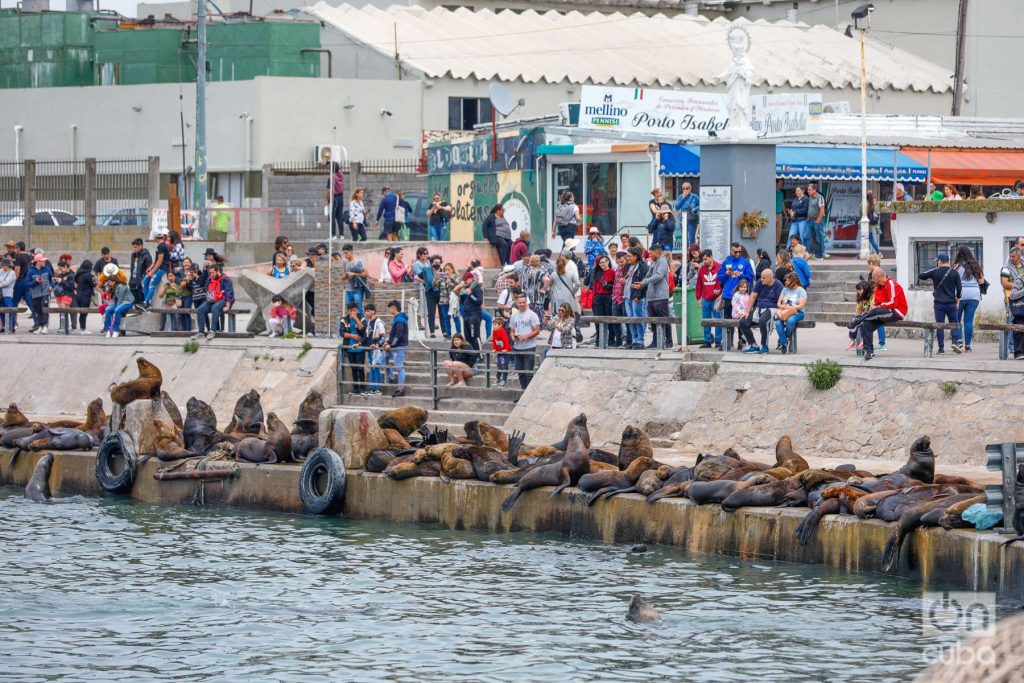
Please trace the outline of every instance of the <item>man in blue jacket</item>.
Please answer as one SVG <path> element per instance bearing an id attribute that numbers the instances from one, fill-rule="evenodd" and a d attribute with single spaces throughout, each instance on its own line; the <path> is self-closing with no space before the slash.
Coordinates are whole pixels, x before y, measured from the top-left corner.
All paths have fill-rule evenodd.
<path id="1" fill-rule="evenodd" d="M 754 273 L 750 261 L 742 256 L 742 251 L 738 242 L 732 242 L 730 249 L 730 254 L 721 264 L 717 278 L 722 287 L 723 309 L 723 317 L 729 320 L 732 316 L 732 299 L 737 286 L 741 279 L 746 279 L 750 286 L 754 279 Z"/>
<path id="2" fill-rule="evenodd" d="M 397 390 L 393 393 L 393 397 L 399 397 L 404 396 L 404 384 L 405 380 L 404 359 L 408 344 L 408 315 L 401 311 L 401 303 L 397 300 L 393 300 L 388 303 L 388 311 L 393 316 L 391 329 L 388 337 L 383 347 L 394 366 L 394 374 L 389 367 L 386 375 L 389 382 L 398 384 Z"/>
<path id="3" fill-rule="evenodd" d="M 381 191 L 382 198 L 378 205 L 376 217 L 377 223 L 382 225 L 381 234 L 387 241 L 397 241 L 397 237 L 398 227 L 395 220 L 395 211 L 398 204 L 398 197 L 396 193 L 392 192 L 388 186 L 384 186 Z"/>
<path id="4" fill-rule="evenodd" d="M 684 183 L 682 187 L 682 194 L 677 198 L 674 209 L 681 213 L 681 217 L 680 222 L 685 222 L 687 231 L 687 242 L 686 247 L 681 247 L 682 250 L 696 242 L 696 229 L 699 222 L 699 196 L 693 193 L 690 183 Z"/>

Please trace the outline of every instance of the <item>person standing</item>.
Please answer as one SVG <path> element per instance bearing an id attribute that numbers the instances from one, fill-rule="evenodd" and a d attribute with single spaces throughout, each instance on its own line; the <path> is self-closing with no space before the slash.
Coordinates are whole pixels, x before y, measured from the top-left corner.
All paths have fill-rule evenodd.
<path id="1" fill-rule="evenodd" d="M 702 319 L 722 319 L 722 312 L 716 309 L 716 303 L 722 292 L 722 285 L 717 278 L 722 264 L 715 261 L 711 249 L 706 249 L 701 252 L 701 264 L 697 274 L 695 295 L 701 305 Z M 712 344 L 712 328 L 704 327 L 704 342 L 700 348 L 710 348 Z M 716 349 L 722 349 L 722 328 L 717 326 L 714 330 L 714 341 Z"/>
<path id="2" fill-rule="evenodd" d="M 673 246 L 674 237 L 676 230 L 676 224 L 672 214 L 671 207 L 667 204 L 663 204 L 659 209 L 654 225 L 651 238 L 651 243 L 661 245 L 664 250 L 671 251 Z"/>
<path id="3" fill-rule="evenodd" d="M 353 245 L 349 243 L 342 246 L 343 262 L 343 272 L 341 277 L 347 284 L 345 299 L 346 306 L 351 303 L 356 304 L 359 315 L 363 315 L 363 304 L 368 274 L 362 261 L 356 258 Z"/>
<path id="4" fill-rule="evenodd" d="M 785 203 L 784 180 L 780 178 L 776 180 L 775 199 L 776 229 L 776 239 L 774 245 L 781 244 L 784 224 Z"/>
<path id="5" fill-rule="evenodd" d="M 362 188 L 356 188 L 352 194 L 349 206 L 349 226 L 353 241 L 367 241 L 365 225 L 366 221 L 366 211 L 364 201 L 366 191 Z"/>
<path id="6" fill-rule="evenodd" d="M 574 238 L 578 234 L 578 230 L 580 223 L 580 208 L 576 205 L 573 193 L 565 190 L 560 197 L 559 204 L 556 208 L 554 214 L 554 226 L 555 232 L 563 241 L 563 247 L 567 240 Z"/>
<path id="7" fill-rule="evenodd" d="M 482 288 L 470 271 L 463 275 L 462 282 L 453 290 L 459 297 L 463 318 L 463 330 L 466 341 L 476 350 L 481 350 L 480 331 L 484 298 Z"/>
<path id="8" fill-rule="evenodd" d="M 512 228 L 505 216 L 504 207 L 500 204 L 495 206 L 494 217 L 494 232 L 495 244 L 498 254 L 500 265 L 504 266 L 512 263 L 511 259 L 512 237 Z"/>
<path id="9" fill-rule="evenodd" d="M 960 301 L 957 311 L 957 320 L 961 324 L 964 334 L 963 338 L 964 344 L 960 350 L 971 352 L 971 346 L 975 314 L 981 302 L 982 291 L 988 289 L 988 284 L 984 277 L 982 268 L 968 246 L 963 244 L 958 246 L 954 260 L 953 267 L 961 278 L 962 290 Z M 955 351 L 958 342 L 953 341 Z"/>
<path id="10" fill-rule="evenodd" d="M 157 232 L 155 239 L 157 243 L 156 254 L 153 262 L 145 272 L 142 284 L 142 288 L 144 296 L 141 305 L 142 309 L 148 309 L 160 283 L 170 265 L 170 252 L 167 242 L 167 232 Z"/>
<path id="11" fill-rule="evenodd" d="M 626 311 L 624 293 L 625 279 L 628 270 L 627 253 L 624 249 L 616 254 L 615 261 L 614 281 L 612 291 L 612 317 L 626 317 Z M 610 329 L 608 342 L 610 347 L 631 347 L 632 343 L 629 334 L 629 326 L 625 324 L 613 324 Z"/>
<path id="12" fill-rule="evenodd" d="M 51 271 L 47 265 L 45 255 L 41 253 L 36 253 L 32 260 L 32 266 L 28 272 L 29 294 L 31 298 L 31 309 L 34 325 L 31 332 L 44 335 L 48 333 L 48 314 L 46 310 L 49 304 L 52 279 Z"/>
<path id="13" fill-rule="evenodd" d="M 691 184 L 685 181 L 682 186 L 682 194 L 677 198 L 674 209 L 681 214 L 680 222 L 685 223 L 686 227 L 687 245 L 692 245 L 696 243 L 696 231 L 699 224 L 699 196 L 693 193 Z M 676 240 L 681 242 L 681 233 Z"/>
<path id="14" fill-rule="evenodd" d="M 756 353 L 765 354 L 769 353 L 767 342 L 769 334 L 769 330 L 783 290 L 782 284 L 775 280 L 773 271 L 769 268 L 763 271 L 761 277 L 755 285 L 751 294 L 748 312 L 739 322 L 740 332 L 747 344 L 746 353 Z M 760 332 L 760 346 L 756 344 L 752 329 L 753 325 L 758 325 Z"/>
<path id="15" fill-rule="evenodd" d="M 867 193 L 867 216 L 869 220 L 869 230 L 868 235 L 870 248 L 876 253 L 881 254 L 879 243 L 881 237 L 880 226 L 880 218 L 875 203 L 873 192 L 869 190 Z"/>
<path id="16" fill-rule="evenodd" d="M 515 358 L 515 365 L 521 389 L 526 390 L 532 379 L 535 363 L 536 338 L 541 332 L 541 323 L 536 314 L 529 308 L 526 295 L 521 293 L 516 300 L 517 309 L 512 315 L 509 324 L 513 349 L 516 353 Z"/>
<path id="17" fill-rule="evenodd" d="M 131 243 L 132 251 L 129 274 L 129 287 L 135 297 L 136 304 L 144 303 L 145 297 L 145 291 L 143 287 L 143 281 L 148 271 L 152 265 L 152 257 L 148 251 L 144 247 L 144 241 L 140 238 L 136 238 Z"/>
<path id="18" fill-rule="evenodd" d="M 592 310 L 594 316 L 613 316 L 612 294 L 615 282 L 615 270 L 612 266 L 609 258 L 605 253 L 597 257 L 592 273 L 591 281 L 594 294 Z M 605 340 L 609 346 L 617 346 L 618 336 L 618 324 L 601 323 L 599 326 L 607 329 Z"/>
<path id="19" fill-rule="evenodd" d="M 333 161 L 331 177 L 327 184 L 327 191 L 326 204 L 330 206 L 331 224 L 331 234 L 339 239 L 344 239 L 345 215 L 345 176 L 338 163 Z M 351 220 L 351 210 L 350 215 L 349 220 Z"/>
<path id="20" fill-rule="evenodd" d="M 33 264 L 33 258 L 26 250 L 26 244 L 22 241 L 7 243 L 8 252 L 13 264 L 13 269 L 16 275 L 16 280 L 14 285 L 12 307 L 17 307 L 22 300 L 31 310 L 32 299 L 30 293 L 30 284 L 28 273 Z M 17 327 L 16 315 L 13 327 Z"/>
<path id="21" fill-rule="evenodd" d="M 387 376 L 388 382 L 393 384 L 397 383 L 398 387 L 392 397 L 404 397 L 405 370 L 404 365 L 405 354 L 408 346 L 408 315 L 401 310 L 401 303 L 395 299 L 388 303 L 388 313 L 393 316 L 391 329 L 382 349 L 387 352 L 389 363 L 394 365 L 394 374 L 390 366 L 387 367 Z"/>
<path id="22" fill-rule="evenodd" d="M 864 352 L 863 360 L 868 361 L 874 357 L 873 339 L 875 330 L 886 323 L 903 320 L 907 313 L 908 307 L 904 290 L 896 281 L 886 276 L 885 271 L 879 267 L 874 267 L 871 273 L 871 281 L 874 286 L 874 301 L 875 307 L 861 316 L 857 316 L 851 323 L 850 328 L 855 329 L 858 325 L 861 327 Z"/>
<path id="23" fill-rule="evenodd" d="M 731 300 L 739 280 L 746 279 L 749 286 L 754 280 L 754 272 L 749 260 L 743 256 L 742 246 L 737 242 L 733 242 L 730 247 L 730 255 L 722 262 L 718 272 L 717 278 L 722 288 L 723 312 L 726 318 L 732 318 Z"/>
<path id="24" fill-rule="evenodd" d="M 444 201 L 439 193 L 435 193 L 432 199 L 432 203 L 430 207 L 427 211 L 428 217 L 428 236 L 431 241 L 443 241 L 447 232 L 448 226 L 452 213 L 452 208 L 448 202 Z"/>
<path id="25" fill-rule="evenodd" d="M 940 323 L 945 322 L 956 322 L 958 309 L 962 292 L 962 283 L 959 273 L 949 266 L 949 254 L 943 251 L 938 253 L 935 259 L 936 267 L 918 275 L 918 280 L 931 280 L 933 285 L 933 302 L 935 321 Z M 953 349 L 957 354 L 963 350 L 959 347 L 960 338 L 959 329 L 951 331 Z M 944 346 L 945 334 L 943 329 L 937 330 L 938 354 L 945 354 Z"/>
<path id="26" fill-rule="evenodd" d="M 643 259 L 643 250 L 638 247 L 630 247 L 627 253 L 629 268 L 624 279 L 624 297 L 628 297 L 626 301 L 626 315 L 632 318 L 645 317 L 647 312 L 646 289 L 642 284 L 647 275 L 647 266 Z M 632 340 L 631 349 L 640 350 L 644 349 L 645 327 L 644 323 L 630 323 L 630 335 Z"/>
<path id="27" fill-rule="evenodd" d="M 345 318 L 339 322 L 339 332 L 350 369 L 352 384 L 352 393 L 362 395 L 365 391 L 365 352 L 361 347 L 365 331 L 366 323 L 361 317 L 358 307 L 355 303 L 348 303 Z"/>
<path id="28" fill-rule="evenodd" d="M 651 263 L 646 276 L 641 282 L 632 284 L 634 289 L 646 287 L 647 315 L 653 317 L 669 317 L 670 313 L 669 309 L 668 262 L 661 244 L 655 243 L 650 246 Z M 661 348 L 671 348 L 672 344 L 671 324 L 662 324 L 663 338 Z M 659 348 L 657 329 L 652 325 L 653 338 L 648 348 Z"/>
<path id="29" fill-rule="evenodd" d="M 791 240 L 796 235 L 802 244 L 806 245 L 810 244 L 810 232 L 808 228 L 808 218 L 809 198 L 805 195 L 804 190 L 801 186 L 797 186 L 794 191 L 796 196 L 791 202 L 790 214 L 791 220 L 788 236 Z"/>
<path id="30" fill-rule="evenodd" d="M 208 238 L 212 241 L 219 241 L 226 242 L 228 232 L 230 228 L 233 208 L 231 204 L 227 203 L 222 195 L 217 195 L 214 204 L 210 207 L 211 221 Z"/>
<path id="31" fill-rule="evenodd" d="M 13 268 L 15 263 L 9 258 L 5 257 L 0 260 L 0 306 L 7 308 L 13 308 L 13 301 L 14 289 L 17 278 Z M 10 314 L 0 315 L 0 334 L 6 333 L 9 334 L 14 334 L 14 325 L 15 313 L 8 313 Z"/>
<path id="32" fill-rule="evenodd" d="M 390 242 L 398 241 L 398 227 L 396 223 L 396 212 L 399 202 L 398 195 L 391 191 L 388 186 L 383 186 L 381 192 L 382 197 L 378 205 L 378 209 L 376 215 L 376 221 L 381 228 L 380 237 Z"/>
<path id="33" fill-rule="evenodd" d="M 808 183 L 808 232 L 816 238 L 816 258 L 831 258 L 825 251 L 826 232 L 824 223 L 825 215 L 825 199 L 818 191 L 816 183 Z"/>

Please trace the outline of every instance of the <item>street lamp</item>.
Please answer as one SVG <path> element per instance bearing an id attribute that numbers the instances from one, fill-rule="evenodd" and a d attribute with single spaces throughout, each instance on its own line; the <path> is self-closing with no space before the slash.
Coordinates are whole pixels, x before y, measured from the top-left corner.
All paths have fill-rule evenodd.
<path id="1" fill-rule="evenodd" d="M 862 213 L 859 226 L 859 259 L 866 260 L 869 254 L 869 219 L 867 213 L 867 144 L 866 121 L 867 86 L 866 55 L 866 33 L 870 26 L 871 13 L 876 9 L 872 3 L 867 3 L 859 6 L 851 13 L 851 17 L 854 21 L 854 28 L 860 32 L 861 82 L 861 169 L 862 173 L 861 186 L 861 205 Z M 862 27 L 858 24 L 861 19 L 866 20 L 866 26 Z M 896 172 L 894 167 L 894 183 L 896 180 Z"/>

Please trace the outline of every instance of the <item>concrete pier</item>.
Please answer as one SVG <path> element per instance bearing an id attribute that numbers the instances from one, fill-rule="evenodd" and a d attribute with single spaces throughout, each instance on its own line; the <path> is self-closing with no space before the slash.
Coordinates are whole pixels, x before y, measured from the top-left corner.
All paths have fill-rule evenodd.
<path id="1" fill-rule="evenodd" d="M 508 515 L 500 513 L 500 505 L 512 488 L 474 481 L 443 482 L 437 478 L 417 478 L 395 482 L 381 475 L 348 470 L 344 517 L 439 524 L 452 529 L 478 529 L 502 534 L 522 530 L 559 533 L 610 543 L 658 543 L 694 551 L 793 562 L 821 564 L 855 572 L 879 572 L 884 545 L 894 525 L 875 520 L 861 520 L 847 516 L 825 517 L 811 545 L 799 545 L 794 532 L 806 509 L 750 508 L 729 515 L 717 505 L 698 506 L 687 500 L 668 499 L 649 506 L 640 495 L 627 494 L 587 507 L 583 495 L 573 488 L 552 499 L 548 488 L 527 492 Z M 1024 542 L 1000 548 L 1005 537 L 989 532 L 932 528 L 917 531 L 904 542 L 899 574 L 931 585 L 966 590 L 995 591 L 1004 599 L 1024 601 Z M 153 503 L 225 505 L 297 513 L 303 511 L 298 492 L 299 465 L 238 465 L 239 478 L 213 482 L 154 480 L 153 473 L 166 464 L 151 460 L 140 467 L 131 497 Z M 54 495 L 103 495 L 95 479 L 95 454 L 57 452 L 50 480 Z M 11 468 L 12 451 L 0 448 L 0 483 L 24 486 L 42 453 L 21 453 Z"/>

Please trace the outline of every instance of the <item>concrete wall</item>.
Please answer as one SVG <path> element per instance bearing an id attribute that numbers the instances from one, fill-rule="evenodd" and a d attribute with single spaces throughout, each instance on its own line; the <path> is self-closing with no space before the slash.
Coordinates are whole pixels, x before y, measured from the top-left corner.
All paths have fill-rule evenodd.
<path id="1" fill-rule="evenodd" d="M 1024 107 L 1024 75 L 1018 70 L 1005 68 L 1005 55 L 1019 53 L 1024 46 L 1019 0 L 983 0 L 969 5 L 965 62 L 966 99 L 961 112 L 964 116 L 1016 117 Z M 954 69 L 959 0 L 877 0 L 872 18 L 872 38 L 911 52 L 950 69 Z M 731 19 L 741 17 L 774 21 L 783 20 L 793 3 L 788 0 L 782 1 L 747 0 L 725 15 Z M 799 2 L 798 20 L 810 24 L 834 25 L 836 21 L 836 2 Z M 863 4 L 862 0 L 838 0 L 838 24 L 840 28 L 852 23 L 850 11 Z M 884 106 L 890 95 L 884 92 L 868 106 Z M 859 111 L 859 96 L 848 97 L 853 111 Z M 936 113 L 950 114 L 951 97 L 947 97 L 947 109 Z M 718 12 L 704 12 L 710 18 L 722 15 Z"/>
<path id="2" fill-rule="evenodd" d="M 909 318 L 919 320 L 934 320 L 932 286 L 930 282 L 918 283 L 911 281 L 916 269 L 914 241 L 943 241 L 970 240 L 983 242 L 983 254 L 980 260 L 985 276 L 991 287 L 989 293 L 982 298 L 979 314 L 998 316 L 1005 310 L 1000 285 L 1000 271 L 1008 256 L 1008 243 L 1019 235 L 1024 235 L 1024 212 L 999 212 L 993 224 L 988 223 L 985 213 L 900 213 L 897 220 L 891 222 L 897 263 L 897 279 L 906 291 L 909 307 Z"/>
<path id="3" fill-rule="evenodd" d="M 642 426 L 653 436 L 672 436 L 679 454 L 719 453 L 732 446 L 745 456 L 771 459 L 779 437 L 790 434 L 799 453 L 825 458 L 902 460 L 910 444 L 920 435 L 930 435 L 941 471 L 943 465 L 983 464 L 986 444 L 1024 440 L 1024 424 L 1005 417 L 1024 406 L 1019 370 L 1006 362 L 968 362 L 963 369 L 934 370 L 928 361 L 884 359 L 868 368 L 858 360 L 840 360 L 844 375 L 833 389 L 820 393 L 808 383 L 805 364 L 778 356 L 749 362 L 734 355 L 723 355 L 713 376 L 709 363 L 683 364 L 678 352 L 659 354 L 647 353 L 635 359 L 589 349 L 551 353 L 507 420 L 504 428 L 524 430 L 530 443 L 549 443 L 561 438 L 569 420 L 582 410 L 588 414 L 592 440 L 596 445 L 615 444 L 627 423 Z M 957 392 L 948 398 L 939 387 L 942 382 L 956 382 Z"/>
<path id="4" fill-rule="evenodd" d="M 775 199 L 775 145 L 762 145 L 722 144 L 718 145 L 705 145 L 701 147 L 701 185 L 730 185 L 732 189 L 731 236 L 728 242 L 737 241 L 745 244 L 752 258 L 759 246 L 770 253 L 774 253 L 775 239 L 774 221 Z M 768 221 L 767 226 L 759 232 L 757 239 L 741 238 L 741 228 L 736 226 L 736 222 L 744 212 L 754 212 L 761 211 Z"/>

